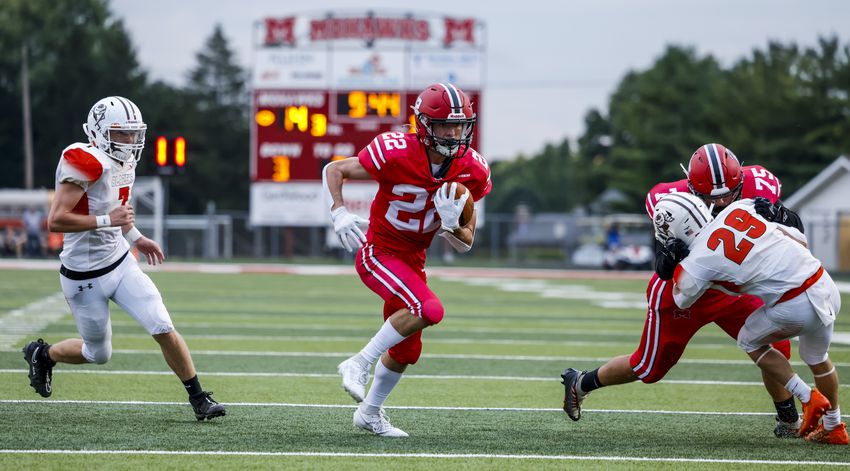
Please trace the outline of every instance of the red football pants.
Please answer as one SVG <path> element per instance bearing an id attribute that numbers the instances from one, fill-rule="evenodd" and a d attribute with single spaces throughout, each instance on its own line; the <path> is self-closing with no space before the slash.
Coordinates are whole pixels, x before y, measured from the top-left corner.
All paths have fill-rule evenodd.
<path id="1" fill-rule="evenodd" d="M 714 322 L 732 338 L 737 339 L 738 333 L 749 315 L 763 304 L 762 300 L 751 295 L 731 296 L 716 290 L 710 289 L 693 305 L 687 309 L 679 309 L 675 304 L 672 293 L 673 282 L 662 280 L 654 273 L 647 288 L 648 310 L 641 343 L 630 359 L 630 365 L 640 380 L 646 383 L 653 383 L 661 380 L 678 361 L 690 340 L 697 331 L 708 323 Z M 785 340 L 772 345 L 790 360 L 790 341 Z"/>
<path id="2" fill-rule="evenodd" d="M 417 253 L 405 253 L 397 254 L 386 252 L 371 244 L 365 244 L 358 252 L 355 263 L 357 272 L 364 283 L 384 300 L 383 315 L 385 320 L 400 309 L 406 309 L 413 315 L 423 318 L 430 324 L 437 324 L 443 317 L 444 309 L 440 301 L 428 287 L 424 266 L 424 255 Z M 390 357 L 402 364 L 415 364 L 420 356 L 422 348 L 421 331 L 417 331 L 388 350 Z"/>

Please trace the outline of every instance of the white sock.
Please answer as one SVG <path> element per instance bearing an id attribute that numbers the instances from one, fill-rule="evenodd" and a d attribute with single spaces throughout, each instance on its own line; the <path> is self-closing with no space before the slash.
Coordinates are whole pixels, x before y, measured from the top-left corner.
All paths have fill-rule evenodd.
<path id="1" fill-rule="evenodd" d="M 807 384 L 796 374 L 793 376 L 784 387 L 803 403 L 808 403 L 811 399 L 811 394 L 812 388 Z"/>
<path id="2" fill-rule="evenodd" d="M 393 371 L 384 366 L 382 361 L 378 361 L 375 367 L 374 374 L 374 379 L 366 397 L 361 405 L 361 411 L 366 414 L 378 414 L 380 409 L 388 396 L 401 379 L 403 373 Z"/>
<path id="3" fill-rule="evenodd" d="M 823 416 L 823 423 L 824 429 L 828 430 L 832 430 L 838 426 L 841 421 L 840 411 L 840 407 L 836 407 L 835 409 L 827 410 Z"/>
<path id="4" fill-rule="evenodd" d="M 400 334 L 391 324 L 389 320 L 387 320 L 364 348 L 358 354 L 370 365 L 374 363 L 381 355 L 392 347 L 401 342 L 405 337 Z"/>

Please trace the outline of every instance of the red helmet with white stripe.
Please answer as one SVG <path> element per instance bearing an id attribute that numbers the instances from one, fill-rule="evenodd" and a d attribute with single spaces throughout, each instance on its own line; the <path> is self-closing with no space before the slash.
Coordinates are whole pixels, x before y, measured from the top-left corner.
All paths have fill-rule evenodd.
<path id="1" fill-rule="evenodd" d="M 467 95 L 457 87 L 449 83 L 438 83 L 430 86 L 421 92 L 412 108 L 416 122 L 416 133 L 420 141 L 424 145 L 449 158 L 461 157 L 465 155 L 471 144 L 476 116 L 473 111 L 472 104 Z M 460 125 L 457 133 L 451 136 L 438 136 L 434 129 L 434 124 L 455 124 Z"/>
<path id="2" fill-rule="evenodd" d="M 690 160 L 687 171 L 689 188 L 691 193 L 701 198 L 708 204 L 714 204 L 718 210 L 739 199 L 744 180 L 742 167 L 734 153 L 723 145 L 714 143 L 701 146 L 693 155 Z"/>

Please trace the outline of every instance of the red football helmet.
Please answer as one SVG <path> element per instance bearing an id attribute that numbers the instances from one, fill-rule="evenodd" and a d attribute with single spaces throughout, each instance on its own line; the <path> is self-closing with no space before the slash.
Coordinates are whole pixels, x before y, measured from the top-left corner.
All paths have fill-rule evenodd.
<path id="1" fill-rule="evenodd" d="M 465 93 L 455 86 L 449 83 L 438 83 L 430 86 L 421 92 L 412 108 L 416 122 L 416 133 L 420 141 L 424 145 L 449 158 L 456 158 L 463 157 L 471 145 L 473 130 L 476 119 L 471 102 Z M 435 123 L 456 123 L 461 125 L 457 137 L 438 136 L 433 127 Z"/>
<path id="2" fill-rule="evenodd" d="M 692 156 L 687 169 L 688 185 L 691 193 L 701 198 L 708 204 L 714 204 L 717 209 L 724 207 L 740 198 L 744 179 L 742 167 L 733 152 L 721 144 L 712 143 L 701 146 Z"/>

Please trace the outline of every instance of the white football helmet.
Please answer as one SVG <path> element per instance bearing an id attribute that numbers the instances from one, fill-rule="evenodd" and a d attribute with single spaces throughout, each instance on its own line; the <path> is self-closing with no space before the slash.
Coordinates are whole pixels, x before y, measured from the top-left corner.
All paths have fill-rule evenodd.
<path id="1" fill-rule="evenodd" d="M 87 137 L 93 145 L 114 159 L 122 163 L 132 161 L 137 162 L 140 158 L 145 142 L 146 125 L 143 121 L 139 108 L 130 100 L 122 97 L 110 96 L 100 100 L 93 106 L 88 115 L 87 122 L 82 126 Z"/>
<path id="2" fill-rule="evenodd" d="M 700 198 L 689 193 L 670 193 L 662 197 L 655 206 L 654 225 L 656 239 L 663 243 L 672 238 L 676 238 L 682 240 L 690 247 L 693 241 L 702 229 L 713 220 L 711 211 Z"/>

